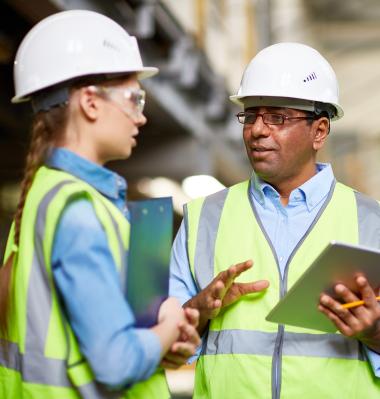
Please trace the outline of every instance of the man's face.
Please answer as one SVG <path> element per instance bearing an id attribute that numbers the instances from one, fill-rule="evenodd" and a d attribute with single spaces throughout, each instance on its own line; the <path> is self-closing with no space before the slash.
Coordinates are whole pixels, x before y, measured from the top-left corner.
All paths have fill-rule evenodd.
<path id="1" fill-rule="evenodd" d="M 315 135 L 314 122 L 302 119 L 284 120 L 284 124 L 280 125 L 274 125 L 264 124 L 262 117 L 258 116 L 256 120 L 253 124 L 245 124 L 243 130 L 243 137 L 249 159 L 254 170 L 259 177 L 265 181 L 274 185 L 294 180 L 301 180 L 305 181 L 309 179 L 311 171 L 315 171 L 315 159 L 316 149 L 314 145 Z M 290 117 L 302 117 L 308 115 L 304 111 L 286 108 L 264 107 L 255 107 L 244 110 L 247 112 L 268 113 L 282 114 Z"/>

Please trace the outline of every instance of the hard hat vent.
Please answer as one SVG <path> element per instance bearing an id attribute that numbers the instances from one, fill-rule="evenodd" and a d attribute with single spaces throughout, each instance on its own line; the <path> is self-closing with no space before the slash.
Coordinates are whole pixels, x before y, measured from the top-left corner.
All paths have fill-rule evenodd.
<path id="1" fill-rule="evenodd" d="M 304 78 L 306 79 L 302 79 L 304 80 L 302 81 L 306 83 L 307 81 L 316 80 L 317 78 L 317 74 L 316 76 L 315 72 L 313 72 L 306 77 Z"/>

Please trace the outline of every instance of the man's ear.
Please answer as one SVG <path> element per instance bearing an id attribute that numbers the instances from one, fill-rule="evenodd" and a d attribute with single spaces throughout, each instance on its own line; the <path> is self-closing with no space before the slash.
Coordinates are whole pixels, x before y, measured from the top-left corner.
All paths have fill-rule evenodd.
<path id="1" fill-rule="evenodd" d="M 86 118 L 87 118 L 91 121 L 96 121 L 99 115 L 100 97 L 97 95 L 95 87 L 91 86 L 86 86 L 88 87 L 83 87 L 79 89 L 78 95 L 79 105 L 81 110 Z"/>
<path id="2" fill-rule="evenodd" d="M 326 140 L 330 130 L 330 121 L 327 117 L 323 117 L 318 119 L 313 122 L 313 126 L 315 134 L 314 133 L 313 147 L 315 151 L 316 151 L 320 150 L 323 146 Z"/>

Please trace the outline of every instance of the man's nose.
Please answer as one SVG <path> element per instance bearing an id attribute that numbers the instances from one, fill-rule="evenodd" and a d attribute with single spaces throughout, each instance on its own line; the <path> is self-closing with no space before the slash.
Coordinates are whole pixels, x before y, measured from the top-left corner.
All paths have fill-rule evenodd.
<path id="1" fill-rule="evenodd" d="M 261 115 L 257 115 L 255 122 L 252 124 L 248 125 L 248 126 L 253 137 L 269 136 L 270 134 L 270 129 L 268 125 L 263 122 L 263 116 Z"/>

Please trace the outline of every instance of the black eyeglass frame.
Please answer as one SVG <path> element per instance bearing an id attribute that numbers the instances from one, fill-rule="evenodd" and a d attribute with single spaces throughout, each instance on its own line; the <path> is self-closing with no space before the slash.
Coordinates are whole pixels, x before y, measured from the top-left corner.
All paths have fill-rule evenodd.
<path id="1" fill-rule="evenodd" d="M 283 125 L 286 119 L 287 120 L 315 120 L 318 116 L 314 114 L 313 115 L 301 116 L 295 116 L 293 117 L 282 114 L 276 113 L 267 113 L 245 112 L 239 112 L 236 116 L 239 122 L 240 123 L 246 125 L 250 124 L 254 124 L 256 121 L 258 116 L 261 116 L 264 124 L 269 125 Z M 265 120 L 267 115 L 273 116 L 274 115 L 281 118 L 278 123 L 268 122 L 268 120 Z M 253 122 L 246 122 L 245 119 L 247 115 L 254 115 L 256 116 Z M 240 118 L 244 118 L 244 119 L 243 123 Z"/>

